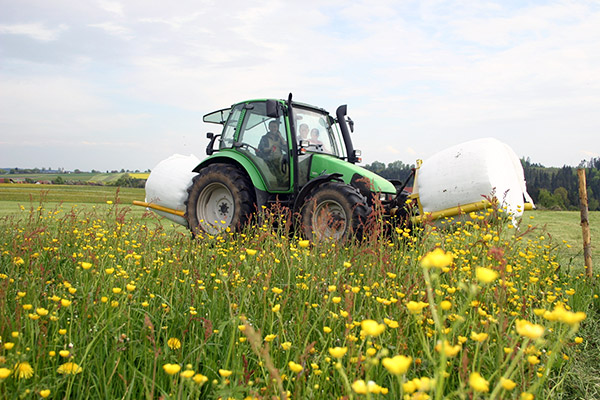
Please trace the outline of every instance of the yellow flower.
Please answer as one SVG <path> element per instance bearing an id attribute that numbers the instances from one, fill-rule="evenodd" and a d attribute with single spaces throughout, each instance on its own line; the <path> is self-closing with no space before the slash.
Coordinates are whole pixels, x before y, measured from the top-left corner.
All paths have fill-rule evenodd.
<path id="1" fill-rule="evenodd" d="M 481 282 L 486 284 L 491 283 L 497 279 L 499 275 L 495 270 L 489 268 L 481 267 L 477 267 L 476 270 L 476 274 L 477 280 Z"/>
<path id="2" fill-rule="evenodd" d="M 337 359 L 341 359 L 347 352 L 348 348 L 346 347 L 335 347 L 333 348 L 329 348 L 328 351 L 331 356 Z"/>
<path id="3" fill-rule="evenodd" d="M 64 307 L 68 307 L 70 306 L 72 302 L 70 300 L 66 299 L 61 299 L 60 302 L 61 302 L 61 306 Z"/>
<path id="4" fill-rule="evenodd" d="M 583 338 L 581 337 L 575 337 L 574 342 L 577 344 L 581 344 L 583 342 Z"/>
<path id="5" fill-rule="evenodd" d="M 73 362 L 68 362 L 66 363 L 61 365 L 57 370 L 58 373 L 63 374 L 74 374 L 72 375 L 78 374 L 82 372 L 82 367 L 81 367 L 77 364 Z"/>
<path id="6" fill-rule="evenodd" d="M 330 327 L 326 326 L 324 328 L 323 326 L 323 330 L 325 333 L 329 333 L 333 330 Z"/>
<path id="7" fill-rule="evenodd" d="M 256 255 L 257 251 L 258 250 L 250 249 L 246 249 L 246 253 L 250 256 L 252 256 Z"/>
<path id="8" fill-rule="evenodd" d="M 208 377 L 198 373 L 199 374 L 195 374 L 193 378 L 192 378 L 195 383 L 200 385 L 208 381 Z"/>
<path id="9" fill-rule="evenodd" d="M 278 336 L 274 334 L 270 334 L 266 336 L 264 340 L 267 342 L 270 342 L 274 340 L 274 339 Z"/>
<path id="10" fill-rule="evenodd" d="M 131 284 L 127 284 L 126 286 L 126 290 L 130 292 L 131 292 L 135 291 L 136 287 L 135 285 Z"/>
<path id="11" fill-rule="evenodd" d="M 285 351 L 286 351 L 290 349 L 292 344 L 290 343 L 292 342 L 283 342 L 281 345 L 282 349 Z"/>
<path id="12" fill-rule="evenodd" d="M 70 353 L 70 351 L 68 350 L 61 350 L 60 352 L 59 350 L 59 355 L 64 358 L 69 357 Z"/>
<path id="13" fill-rule="evenodd" d="M 368 390 L 367 385 L 364 380 L 358 380 L 354 382 L 351 386 L 354 392 L 356 392 L 358 394 L 367 394 Z"/>
<path id="14" fill-rule="evenodd" d="M 11 350 L 14 347 L 15 343 L 11 342 L 5 342 L 4 344 L 4 348 L 7 350 Z"/>
<path id="15" fill-rule="evenodd" d="M 190 378 L 194 376 L 195 372 L 192 370 L 186 370 L 182 372 L 181 371 L 180 376 L 183 378 Z"/>
<path id="16" fill-rule="evenodd" d="M 275 287 L 271 289 L 273 293 L 277 294 L 281 294 L 283 291 L 282 289 Z"/>
<path id="17" fill-rule="evenodd" d="M 276 305 L 272 307 L 272 311 L 275 312 L 275 313 L 280 311 L 281 306 L 280 304 L 276 304 Z"/>
<path id="18" fill-rule="evenodd" d="M 516 384 L 513 380 L 504 378 L 505 377 L 501 377 L 501 384 L 504 389 L 508 391 L 509 391 L 513 390 L 516 386 Z"/>
<path id="19" fill-rule="evenodd" d="M 36 313 L 41 316 L 45 316 L 50 312 L 46 309 L 41 307 L 36 309 Z"/>
<path id="20" fill-rule="evenodd" d="M 34 371 L 30 364 L 27 362 L 21 362 L 14 365 L 14 372 L 15 376 L 19 379 L 23 378 L 28 379 L 32 377 L 34 373 Z"/>
<path id="21" fill-rule="evenodd" d="M 112 292 L 115 294 L 120 294 L 122 292 L 122 288 L 114 287 L 113 289 L 112 287 Z"/>
<path id="22" fill-rule="evenodd" d="M 471 339 L 478 342 L 482 342 L 487 339 L 489 335 L 486 333 L 477 333 L 472 331 L 471 334 Z"/>
<path id="23" fill-rule="evenodd" d="M 5 379 L 11 375 L 12 372 L 13 371 L 7 368 L 3 367 L 1 368 L 0 369 L 0 379 Z"/>
<path id="24" fill-rule="evenodd" d="M 288 364 L 289 367 L 292 372 L 296 373 L 300 373 L 303 369 L 302 365 L 298 364 L 293 361 L 290 361 Z"/>
<path id="25" fill-rule="evenodd" d="M 342 299 L 340 298 L 342 297 L 337 296 L 332 298 L 332 302 L 336 304 L 340 303 Z"/>
<path id="26" fill-rule="evenodd" d="M 460 344 L 455 345 L 453 346 L 446 340 L 444 340 L 444 342 L 439 341 L 435 346 L 435 350 L 439 352 L 443 351 L 446 356 L 450 358 L 455 356 L 459 353 L 462 348 Z"/>
<path id="27" fill-rule="evenodd" d="M 381 324 L 373 320 L 363 320 L 361 323 L 362 333 L 366 336 L 379 336 L 384 331 L 386 326 L 385 324 Z"/>
<path id="28" fill-rule="evenodd" d="M 116 270 L 112 267 L 109 268 L 106 268 L 105 271 L 105 273 L 110 275 L 111 274 Z"/>
<path id="29" fill-rule="evenodd" d="M 520 398 L 521 396 L 521 400 L 534 400 L 534 395 L 530 393 L 524 392 L 522 392 Z"/>
<path id="30" fill-rule="evenodd" d="M 302 248 L 306 248 L 310 245 L 310 241 L 308 240 L 300 240 L 298 243 L 299 247 Z"/>
<path id="31" fill-rule="evenodd" d="M 444 268 L 450 266 L 452 263 L 454 256 L 452 253 L 448 252 L 448 253 L 444 252 L 441 248 L 436 248 L 431 252 L 427 253 L 421 260 L 422 267 L 427 268 Z"/>
<path id="32" fill-rule="evenodd" d="M 543 326 L 531 323 L 525 320 L 516 320 L 516 330 L 519 335 L 527 337 L 531 339 L 537 339 L 541 337 L 544 333 L 545 328 Z"/>
<path id="33" fill-rule="evenodd" d="M 181 342 L 179 339 L 175 338 L 169 338 L 167 342 L 168 347 L 174 350 L 180 349 L 181 347 Z"/>
<path id="34" fill-rule="evenodd" d="M 539 363 L 540 363 L 540 361 L 538 357 L 534 355 L 529 355 L 531 356 L 528 356 L 527 360 L 531 365 L 535 365 Z"/>
<path id="35" fill-rule="evenodd" d="M 395 375 L 402 375 L 406 373 L 412 361 L 413 358 L 400 355 L 398 355 L 392 358 L 384 358 L 382 361 L 383 366 L 391 373 Z"/>
<path id="36" fill-rule="evenodd" d="M 43 389 L 45 390 L 40 390 L 40 392 L 39 393 L 42 398 L 47 398 L 51 393 L 52 392 L 48 389 Z"/>
<path id="37" fill-rule="evenodd" d="M 232 371 L 223 369 L 219 369 L 219 373 L 222 377 L 226 378 L 232 375 Z"/>
<path id="38" fill-rule="evenodd" d="M 450 309 L 452 307 L 452 303 L 449 301 L 446 300 L 442 301 L 440 305 L 441 305 L 442 310 L 446 311 Z"/>
<path id="39" fill-rule="evenodd" d="M 181 367 L 180 365 L 176 364 L 166 363 L 168 364 L 164 364 L 163 367 L 164 371 L 169 375 L 174 375 L 178 373 L 180 371 Z"/>
<path id="40" fill-rule="evenodd" d="M 469 378 L 469 384 L 471 388 L 477 392 L 488 392 L 489 390 L 489 382 L 484 378 L 477 372 L 472 372 Z"/>
<path id="41" fill-rule="evenodd" d="M 413 301 L 409 301 L 406 305 L 407 308 L 411 314 L 418 314 L 422 312 L 423 308 L 427 307 L 430 304 L 421 301 L 417 302 Z"/>
<path id="42" fill-rule="evenodd" d="M 92 267 L 92 263 L 87 262 L 83 262 L 82 261 L 81 266 L 84 270 L 87 270 L 91 268 Z"/>
<path id="43" fill-rule="evenodd" d="M 61 335 L 65 335 L 67 333 L 67 329 L 61 328 L 63 329 L 59 329 L 58 333 Z"/>

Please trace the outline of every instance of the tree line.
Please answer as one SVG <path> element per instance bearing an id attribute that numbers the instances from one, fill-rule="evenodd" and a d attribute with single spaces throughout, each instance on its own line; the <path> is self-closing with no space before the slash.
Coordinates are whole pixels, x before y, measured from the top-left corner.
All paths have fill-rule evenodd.
<path id="1" fill-rule="evenodd" d="M 564 166 L 560 168 L 548 167 L 532 162 L 528 159 L 521 159 L 528 191 L 536 205 L 540 209 L 563 210 L 579 210 L 579 201 L 577 167 Z M 590 211 L 600 211 L 600 158 L 593 158 L 589 161 L 583 161 L 580 167 L 585 168 L 588 199 L 588 207 Z M 403 181 L 409 178 L 414 165 L 406 164 L 401 161 L 395 161 L 386 165 L 381 162 L 376 161 L 371 164 L 367 164 L 365 168 L 387 179 L 395 179 Z"/>

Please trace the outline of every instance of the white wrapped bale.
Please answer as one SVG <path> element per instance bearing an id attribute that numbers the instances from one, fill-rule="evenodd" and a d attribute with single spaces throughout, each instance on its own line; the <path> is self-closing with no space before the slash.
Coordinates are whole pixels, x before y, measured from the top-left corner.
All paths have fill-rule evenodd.
<path id="1" fill-rule="evenodd" d="M 507 145 L 493 138 L 484 138 L 460 144 L 439 152 L 424 161 L 418 172 L 416 188 L 424 212 L 434 212 L 484 200 L 484 196 L 490 197 L 493 192 L 502 205 L 513 217 L 520 217 L 523 213 L 525 201 L 533 203 L 527 191 L 522 167 L 520 161 L 512 149 Z"/>
<path id="2" fill-rule="evenodd" d="M 197 174 L 191 171 L 201 162 L 195 155 L 186 156 L 178 154 L 175 154 L 170 157 L 162 161 L 153 168 L 145 184 L 146 202 L 155 204 L 172 209 L 180 211 L 185 211 L 185 202 L 188 196 L 187 189 L 191 186 L 193 177 Z M 183 217 L 162 211 L 152 210 L 156 213 L 182 225 L 187 226 L 187 221 Z"/>

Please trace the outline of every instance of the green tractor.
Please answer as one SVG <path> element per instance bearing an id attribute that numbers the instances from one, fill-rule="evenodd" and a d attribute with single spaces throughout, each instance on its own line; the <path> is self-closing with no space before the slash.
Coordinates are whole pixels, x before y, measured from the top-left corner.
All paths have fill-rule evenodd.
<path id="1" fill-rule="evenodd" d="M 334 118 L 324 109 L 293 101 L 291 93 L 287 100 L 262 99 L 240 102 L 229 108 L 216 111 L 203 116 L 204 122 L 223 125 L 221 134 L 208 133 L 207 137 L 210 141 L 206 149 L 208 157 L 194 168 L 195 175 L 189 188 L 183 215 L 191 232 L 203 231 L 213 235 L 228 227 L 233 230 L 240 230 L 257 210 L 278 203 L 292 210 L 304 238 L 312 240 L 342 240 L 352 235 L 362 236 L 367 222 L 376 206 L 380 204 L 385 216 L 399 215 L 405 212 L 404 207 L 407 197 L 400 182 L 391 182 L 357 165 L 360 160 L 360 151 L 354 149 L 350 135 L 354 123 L 346 116 L 347 108 L 344 104 L 338 108 Z"/>

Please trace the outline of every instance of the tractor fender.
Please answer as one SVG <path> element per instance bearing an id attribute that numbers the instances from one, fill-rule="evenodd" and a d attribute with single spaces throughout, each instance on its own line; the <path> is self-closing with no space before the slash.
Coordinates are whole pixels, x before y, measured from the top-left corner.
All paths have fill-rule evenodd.
<path id="1" fill-rule="evenodd" d="M 207 158 L 198 164 L 192 171 L 197 173 L 202 169 L 212 164 L 219 163 L 232 165 L 239 169 L 247 175 L 251 181 L 254 187 L 255 195 L 257 202 L 257 206 L 263 205 L 266 201 L 267 188 L 262 176 L 254 164 L 249 159 L 238 153 L 223 150 L 213 156 Z"/>
<path id="2" fill-rule="evenodd" d="M 341 182 L 343 183 L 342 177 L 343 175 L 339 173 L 334 173 L 332 174 L 322 175 L 310 180 L 307 184 L 302 187 L 295 199 L 293 208 L 294 212 L 298 212 L 304 203 L 305 200 L 313 189 L 327 182 L 334 181 Z"/>

